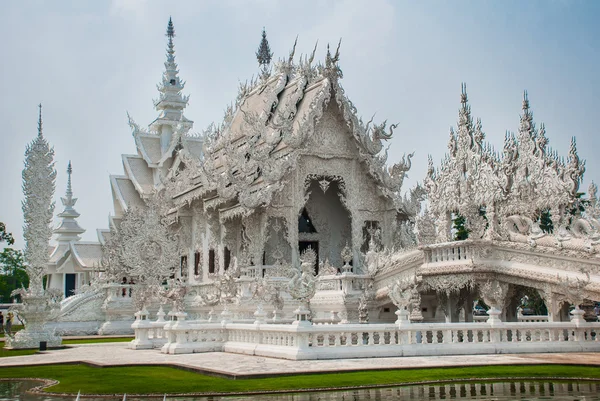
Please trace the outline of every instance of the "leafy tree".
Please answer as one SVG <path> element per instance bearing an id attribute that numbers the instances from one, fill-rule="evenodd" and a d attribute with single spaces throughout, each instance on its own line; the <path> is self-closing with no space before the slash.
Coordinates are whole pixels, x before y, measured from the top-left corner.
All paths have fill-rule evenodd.
<path id="1" fill-rule="evenodd" d="M 546 233 L 552 233 L 554 228 L 551 218 L 550 210 L 546 209 L 540 213 L 539 222 L 541 230 Z"/>
<path id="2" fill-rule="evenodd" d="M 548 311 L 544 301 L 540 295 L 538 290 L 530 287 L 525 287 L 522 292 L 523 296 L 523 300 L 527 300 L 520 306 L 529 308 L 533 310 L 535 315 L 547 315 Z"/>
<path id="3" fill-rule="evenodd" d="M 575 197 L 575 200 L 571 206 L 566 209 L 566 215 L 568 219 L 568 223 L 570 224 L 574 217 L 580 217 L 585 210 L 585 207 L 589 205 L 590 202 L 589 199 L 585 199 L 582 197 L 586 194 L 583 192 L 578 192 Z M 542 211 L 541 210 L 538 220 L 541 228 L 543 232 L 548 233 L 553 233 L 554 227 L 552 222 L 551 217 L 550 209 L 546 209 Z"/>
<path id="4" fill-rule="evenodd" d="M 11 292 L 16 289 L 24 287 L 27 288 L 29 283 L 29 279 L 26 273 L 22 251 L 7 247 L 0 254 L 0 301 L 7 303 L 11 301 Z"/>
<path id="5" fill-rule="evenodd" d="M 6 241 L 9 245 L 13 245 L 14 243 L 14 239 L 11 233 L 7 232 L 5 224 L 2 222 L 0 222 L 0 242 Z"/>
<path id="6" fill-rule="evenodd" d="M 14 249 L 6 246 L 0 254 L 0 302 L 10 302 L 11 294 L 12 291 L 23 286 L 27 287 L 29 279 L 26 273 L 22 251 Z M 14 245 L 14 240 L 12 234 L 6 231 L 6 227 L 4 223 L 0 222 L 0 242 L 6 241 L 7 245 Z"/>
<path id="7" fill-rule="evenodd" d="M 454 239 L 455 241 L 466 240 L 468 237 L 469 233 L 465 226 L 465 218 L 461 215 L 455 212 L 453 220 L 453 230 L 455 230 Z"/>

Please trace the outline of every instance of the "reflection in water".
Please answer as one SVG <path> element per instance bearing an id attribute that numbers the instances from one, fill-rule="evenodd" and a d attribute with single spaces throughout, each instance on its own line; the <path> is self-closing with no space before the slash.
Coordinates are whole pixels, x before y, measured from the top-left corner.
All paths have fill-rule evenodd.
<path id="1" fill-rule="evenodd" d="M 568 401 L 600 401 L 600 382 L 544 382 L 516 381 L 514 382 L 486 383 L 463 383 L 396 387 L 388 388 L 287 394 L 216 397 L 168 397 L 168 401 L 248 401 L 252 400 L 275 401 L 355 401 L 364 400 L 383 401 L 400 400 L 405 401 L 428 400 L 469 400 L 488 401 L 521 400 L 536 401 L 541 400 Z M 0 381 L 0 401 L 74 401 L 74 397 L 70 398 L 32 395 L 24 393 L 26 390 L 39 384 L 39 382 L 27 381 Z M 109 398 L 81 398 L 86 401 L 105 401 Z M 143 397 L 127 396 L 127 401 L 143 400 Z"/>

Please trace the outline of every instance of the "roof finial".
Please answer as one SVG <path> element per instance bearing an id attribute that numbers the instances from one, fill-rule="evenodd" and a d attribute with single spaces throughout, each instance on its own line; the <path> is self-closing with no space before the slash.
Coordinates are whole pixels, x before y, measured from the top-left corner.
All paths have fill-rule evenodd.
<path id="1" fill-rule="evenodd" d="M 71 181 L 72 167 L 70 159 L 69 161 L 67 171 L 68 177 L 66 195 L 68 197 L 72 197 L 72 190 Z"/>
<path id="2" fill-rule="evenodd" d="M 39 107 L 39 111 L 38 128 L 38 135 L 39 137 L 43 136 L 42 131 L 42 105 L 41 103 L 37 106 Z"/>
<path id="3" fill-rule="evenodd" d="M 272 59 L 273 54 L 271 51 L 267 38 L 265 27 L 263 27 L 262 34 L 262 38 L 258 49 L 256 53 L 257 60 L 264 74 L 268 69 L 268 67 Z"/>
<path id="4" fill-rule="evenodd" d="M 466 104 L 468 102 L 466 86 L 466 83 L 462 82 L 464 83 L 461 83 L 461 102 L 462 104 Z"/>
<path id="5" fill-rule="evenodd" d="M 524 90 L 523 97 L 523 99 L 522 110 L 526 111 L 529 110 L 529 106 L 528 95 L 527 90 Z"/>
<path id="6" fill-rule="evenodd" d="M 85 230 L 80 226 L 76 220 L 80 215 L 74 208 L 77 201 L 73 196 L 71 183 L 72 167 L 71 161 L 68 162 L 67 172 L 68 176 L 66 193 L 64 197 L 61 197 L 62 204 L 64 205 L 64 210 L 57 215 L 61 219 L 58 226 L 54 231 L 57 236 L 56 240 L 60 243 L 78 241 L 80 236 Z"/>
<path id="7" fill-rule="evenodd" d="M 290 64 L 290 66 L 293 62 L 293 60 L 295 53 L 297 42 L 298 36 L 296 36 L 293 47 L 290 53 L 288 60 L 288 64 Z"/>
<path id="8" fill-rule="evenodd" d="M 171 16 L 169 19 L 166 36 L 169 38 L 169 42 L 172 42 L 172 40 L 175 36 L 175 32 L 174 27 Z"/>
<path id="9" fill-rule="evenodd" d="M 150 131 L 162 132 L 160 127 L 166 120 L 170 120 L 169 125 L 178 123 L 181 119 L 183 110 L 187 105 L 189 96 L 183 96 L 181 93 L 186 83 L 178 77 L 179 72 L 177 64 L 175 61 L 175 54 L 173 38 L 176 36 L 173 22 L 170 16 L 165 35 L 168 39 L 166 55 L 165 69 L 162 75 L 162 79 L 157 88 L 159 92 L 159 98 L 154 101 L 155 108 L 160 112 L 159 117 L 151 124 Z M 191 121 L 184 118 L 186 123 Z M 132 125 L 130 119 L 130 126 Z M 140 127 L 135 126 L 136 129 Z"/>
<path id="10" fill-rule="evenodd" d="M 168 37 L 168 46 L 167 51 L 169 60 L 167 61 L 173 61 L 174 59 L 174 45 L 173 38 L 175 37 L 175 33 L 174 26 L 172 20 L 170 16 L 167 28 L 166 36 Z"/>

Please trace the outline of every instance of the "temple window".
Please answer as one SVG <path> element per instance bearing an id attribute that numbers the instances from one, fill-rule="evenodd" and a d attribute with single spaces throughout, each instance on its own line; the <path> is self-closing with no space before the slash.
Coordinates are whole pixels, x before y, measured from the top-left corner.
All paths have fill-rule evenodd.
<path id="1" fill-rule="evenodd" d="M 215 253 L 214 249 L 210 249 L 209 252 L 209 273 L 214 274 L 215 272 Z"/>
<path id="2" fill-rule="evenodd" d="M 196 276 L 200 274 L 199 272 L 200 258 L 200 254 L 199 252 L 195 252 L 194 257 L 194 275 L 196 275 Z"/>
<path id="3" fill-rule="evenodd" d="M 180 261 L 180 276 L 184 276 L 185 274 L 184 270 L 187 268 L 187 256 L 183 255 L 185 256 L 181 256 Z"/>
<path id="4" fill-rule="evenodd" d="M 225 247 L 224 250 L 224 270 L 228 270 L 230 263 L 231 257 L 231 253 L 228 247 Z"/>

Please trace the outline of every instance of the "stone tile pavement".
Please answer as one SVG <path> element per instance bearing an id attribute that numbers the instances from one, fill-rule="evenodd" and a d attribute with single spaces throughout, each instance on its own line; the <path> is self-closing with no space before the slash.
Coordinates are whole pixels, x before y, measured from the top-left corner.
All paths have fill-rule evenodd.
<path id="1" fill-rule="evenodd" d="M 326 372 L 333 372 L 378 369 L 427 368 L 437 367 L 502 365 L 515 364 L 523 365 L 532 364 L 567 364 L 600 365 L 600 353 L 538 354 L 504 354 L 456 356 L 414 357 L 403 357 L 298 361 L 225 353 L 207 353 L 172 355 L 163 354 L 158 350 L 129 350 L 126 343 L 104 343 L 102 344 L 90 344 L 72 345 L 65 349 L 49 351 L 33 355 L 0 358 L 0 367 L 82 362 L 101 366 L 146 365 L 170 365 L 203 372 L 237 377 Z"/>

